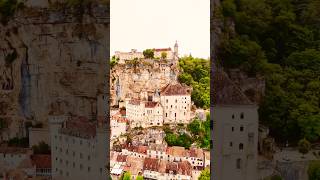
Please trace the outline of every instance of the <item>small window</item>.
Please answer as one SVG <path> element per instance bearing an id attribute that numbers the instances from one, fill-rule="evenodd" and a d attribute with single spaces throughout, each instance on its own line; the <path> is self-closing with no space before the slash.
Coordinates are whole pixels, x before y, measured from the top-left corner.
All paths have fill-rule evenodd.
<path id="1" fill-rule="evenodd" d="M 240 143 L 239 146 L 239 150 L 243 150 L 243 148 L 244 148 L 242 143 Z"/>
<path id="2" fill-rule="evenodd" d="M 232 119 L 236 118 L 235 117 L 234 113 L 233 115 L 232 113 Z"/>
<path id="3" fill-rule="evenodd" d="M 242 165 L 242 160 L 240 158 L 236 160 L 236 167 L 237 169 L 241 169 Z"/>
<path id="4" fill-rule="evenodd" d="M 241 133 L 243 130 L 244 132 L 244 127 L 242 125 L 240 128 Z"/>
<path id="5" fill-rule="evenodd" d="M 231 143 L 230 141 L 229 146 L 232 147 L 233 145 L 232 141 Z"/>
<path id="6" fill-rule="evenodd" d="M 240 115 L 240 119 L 244 119 L 244 114 L 243 111 Z"/>

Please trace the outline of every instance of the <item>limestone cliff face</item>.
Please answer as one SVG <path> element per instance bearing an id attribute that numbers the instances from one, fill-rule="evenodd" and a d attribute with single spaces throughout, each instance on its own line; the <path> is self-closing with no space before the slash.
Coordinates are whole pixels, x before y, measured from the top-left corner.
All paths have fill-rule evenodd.
<path id="1" fill-rule="evenodd" d="M 150 94 L 151 96 L 162 88 L 169 83 L 177 80 L 177 76 L 179 72 L 178 68 L 170 63 L 162 62 L 156 60 L 142 61 L 138 65 L 126 64 L 117 64 L 111 71 L 110 81 L 111 85 L 111 105 L 116 105 L 118 101 L 124 101 L 126 97 L 132 98 L 136 98 L 146 100 Z"/>
<path id="2" fill-rule="evenodd" d="M 77 13 L 79 9 L 65 7 L 61 4 L 56 2 L 52 3 L 45 1 L 30 1 L 25 2 L 25 8 L 18 10 L 6 25 L 0 25 L 0 117 L 14 122 L 18 120 L 24 120 L 28 119 L 36 121 L 41 121 L 46 125 L 48 114 L 65 114 L 69 113 L 81 115 L 90 115 L 95 112 L 97 94 L 100 88 L 100 94 L 104 86 L 103 82 L 106 77 L 107 61 L 109 54 L 108 44 L 109 42 L 109 20 L 108 7 L 97 2 L 81 8 L 82 14 Z"/>

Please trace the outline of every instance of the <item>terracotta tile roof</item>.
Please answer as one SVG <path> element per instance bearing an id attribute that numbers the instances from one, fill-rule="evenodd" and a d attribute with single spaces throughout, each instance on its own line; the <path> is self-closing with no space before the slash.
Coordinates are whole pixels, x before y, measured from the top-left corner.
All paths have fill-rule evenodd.
<path id="1" fill-rule="evenodd" d="M 143 166 L 143 170 L 158 171 L 159 167 L 159 160 L 154 158 L 145 158 Z"/>
<path id="2" fill-rule="evenodd" d="M 186 154 L 187 153 L 184 147 L 174 146 L 172 147 L 168 147 L 166 153 L 172 156 L 179 157 L 184 157 Z"/>
<path id="3" fill-rule="evenodd" d="M 145 107 L 148 108 L 152 108 L 156 107 L 157 104 L 158 106 L 158 102 L 148 101 L 146 102 L 145 103 Z"/>
<path id="4" fill-rule="evenodd" d="M 178 171 L 178 163 L 174 162 L 168 162 L 166 165 L 166 173 L 174 172 L 172 173 L 176 174 Z"/>
<path id="5" fill-rule="evenodd" d="M 234 84 L 230 79 L 226 73 L 220 68 L 216 68 L 216 66 L 213 66 L 212 68 L 211 89 L 210 87 L 211 93 L 210 97 L 211 101 L 211 104 L 214 105 L 253 105 L 253 104 L 248 98 L 241 90 L 241 89 Z"/>
<path id="6" fill-rule="evenodd" d="M 32 164 L 36 166 L 36 168 L 51 168 L 51 155 L 33 155 L 31 156 L 32 162 Z"/>
<path id="7" fill-rule="evenodd" d="M 166 171 L 167 161 L 164 160 L 160 160 L 159 165 L 159 167 L 158 172 L 161 173 L 166 173 Z"/>
<path id="8" fill-rule="evenodd" d="M 183 162 L 179 162 L 178 165 L 178 174 L 191 176 L 192 174 L 192 165 L 187 161 L 181 161 Z"/>
<path id="9" fill-rule="evenodd" d="M 139 153 L 142 154 L 147 154 L 148 146 L 134 146 L 130 145 L 132 146 L 126 146 L 125 148 L 130 151 L 133 152 Z"/>
<path id="10" fill-rule="evenodd" d="M 132 157 L 128 156 L 127 159 L 127 163 L 126 163 L 127 165 L 124 170 L 131 171 L 129 172 L 133 175 L 138 175 L 138 174 L 143 172 L 143 166 L 144 162 L 143 158 Z"/>
<path id="11" fill-rule="evenodd" d="M 190 88 L 184 85 L 182 85 L 178 83 L 174 84 L 169 84 L 162 89 L 161 91 L 161 95 L 171 96 L 176 95 L 190 95 L 191 91 Z"/>
<path id="12" fill-rule="evenodd" d="M 119 162 L 126 162 L 126 160 L 128 156 L 127 155 L 123 155 L 119 154 L 117 157 L 116 161 Z"/>
<path id="13" fill-rule="evenodd" d="M 60 132 L 67 135 L 80 137 L 85 138 L 90 138 L 95 137 L 96 133 L 96 123 L 92 122 L 91 122 L 85 117 L 73 117 L 73 118 L 66 121 L 65 127 L 61 128 Z"/>
<path id="14" fill-rule="evenodd" d="M 193 148 L 189 150 L 189 155 L 190 157 L 203 158 L 204 157 L 204 153 L 202 149 L 198 148 Z"/>
<path id="15" fill-rule="evenodd" d="M 129 102 L 129 104 L 136 105 L 140 105 L 140 103 L 141 101 L 137 99 L 131 99 Z"/>
<path id="16" fill-rule="evenodd" d="M 164 144 L 150 144 L 148 147 L 149 150 L 158 151 L 160 151 L 165 152 L 166 150 L 166 145 Z"/>
<path id="17" fill-rule="evenodd" d="M 171 48 L 154 48 L 153 50 L 158 52 L 161 51 L 171 51 Z"/>

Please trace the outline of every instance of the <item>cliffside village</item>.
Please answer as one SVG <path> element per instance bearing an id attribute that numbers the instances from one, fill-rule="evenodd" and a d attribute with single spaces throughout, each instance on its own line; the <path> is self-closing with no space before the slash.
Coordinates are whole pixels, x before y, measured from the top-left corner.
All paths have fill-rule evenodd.
<path id="1" fill-rule="evenodd" d="M 195 147 L 187 148 L 176 146 L 168 146 L 164 139 L 165 134 L 162 128 L 164 125 L 175 126 L 190 123 L 195 116 L 200 116 L 203 120 L 205 116 L 204 111 L 192 110 L 192 104 L 191 96 L 192 88 L 178 82 L 177 78 L 179 71 L 177 66 L 178 62 L 178 44 L 176 43 L 173 51 L 171 48 L 153 49 L 154 53 L 154 59 L 144 58 L 144 54 L 134 49 L 130 52 L 115 52 L 115 57 L 117 60 L 117 64 L 112 70 L 110 79 L 111 85 L 111 145 L 110 166 L 112 179 L 119 179 L 125 172 L 129 172 L 134 180 L 138 176 L 142 176 L 146 179 L 198 179 L 202 169 L 210 167 L 210 151 Z M 139 66 L 134 68 L 130 62 L 139 59 Z M 131 142 L 128 143 L 127 138 L 130 133 Z M 163 54 L 166 54 L 164 59 Z"/>

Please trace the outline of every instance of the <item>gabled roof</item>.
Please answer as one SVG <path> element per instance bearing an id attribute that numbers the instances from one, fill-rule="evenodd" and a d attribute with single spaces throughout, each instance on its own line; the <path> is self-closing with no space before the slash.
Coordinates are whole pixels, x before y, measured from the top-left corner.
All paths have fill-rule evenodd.
<path id="1" fill-rule="evenodd" d="M 218 68 L 214 65 L 210 68 L 212 68 L 211 81 L 211 103 L 213 106 L 218 105 L 253 105 L 253 104 L 248 98 L 241 90 L 241 89 L 234 84 L 230 79 L 226 73 L 227 72 L 224 72 L 222 68 Z"/>
<path id="2" fill-rule="evenodd" d="M 174 83 L 166 85 L 163 89 L 162 87 L 161 93 L 162 97 L 164 94 L 165 96 L 182 95 L 190 95 L 191 91 L 190 93 L 190 88 L 186 86 L 179 83 Z"/>

